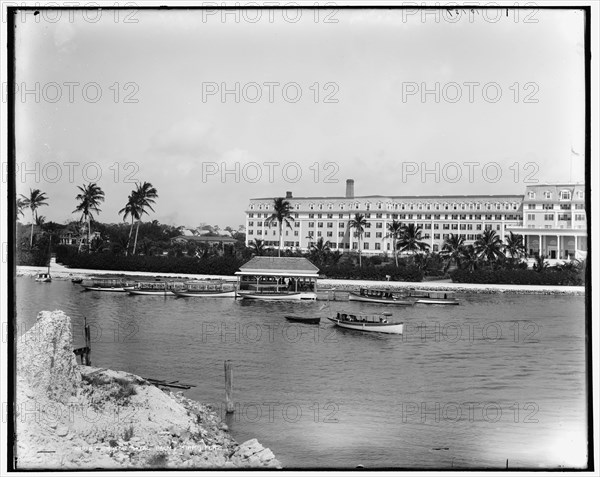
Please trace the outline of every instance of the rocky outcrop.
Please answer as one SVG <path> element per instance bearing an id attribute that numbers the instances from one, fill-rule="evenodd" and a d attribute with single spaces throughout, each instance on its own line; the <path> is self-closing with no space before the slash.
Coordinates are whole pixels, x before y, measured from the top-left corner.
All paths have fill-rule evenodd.
<path id="1" fill-rule="evenodd" d="M 62 404 L 67 403 L 76 393 L 81 379 L 72 345 L 72 329 L 69 317 L 61 311 L 43 311 L 38 314 L 37 321 L 33 327 L 19 339 L 16 347 L 17 351 L 17 374 L 18 378 L 27 382 L 36 396 L 43 396 Z"/>
<path id="2" fill-rule="evenodd" d="M 60 311 L 39 313 L 37 324 L 17 341 L 17 400 L 16 404 L 17 464 L 18 469 L 83 469 L 150 468 L 154 469 L 237 468 L 241 467 L 262 468 L 281 468 L 280 464 L 270 450 L 265 448 L 254 439 L 239 445 L 232 437 L 218 415 L 207 406 L 184 397 L 182 393 L 175 394 L 159 389 L 140 377 L 126 372 L 77 365 L 72 350 L 70 318 Z"/>

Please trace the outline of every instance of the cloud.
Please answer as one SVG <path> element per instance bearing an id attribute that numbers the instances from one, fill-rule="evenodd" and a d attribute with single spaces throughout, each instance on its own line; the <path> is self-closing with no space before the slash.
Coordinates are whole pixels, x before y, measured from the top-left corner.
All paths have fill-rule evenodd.
<path id="1" fill-rule="evenodd" d="M 213 137 L 212 138 L 213 129 L 212 125 L 208 123 L 193 119 L 187 119 L 172 124 L 166 129 L 160 132 L 153 137 L 151 142 L 154 149 L 160 152 L 176 155 L 181 155 L 196 156 L 214 152 Z"/>

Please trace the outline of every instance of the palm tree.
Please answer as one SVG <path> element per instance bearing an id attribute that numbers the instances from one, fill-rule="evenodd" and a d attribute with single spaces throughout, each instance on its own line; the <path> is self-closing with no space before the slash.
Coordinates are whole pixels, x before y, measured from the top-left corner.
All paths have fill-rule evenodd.
<path id="1" fill-rule="evenodd" d="M 395 261 L 396 267 L 398 267 L 398 259 L 396 247 L 398 239 L 400 238 L 402 233 L 403 227 L 401 222 L 397 220 L 393 220 L 392 222 L 387 224 L 388 231 L 385 238 L 392 238 L 393 250 Z"/>
<path id="2" fill-rule="evenodd" d="M 330 241 L 324 241 L 323 237 L 319 237 L 317 241 L 310 247 L 311 256 L 318 264 L 322 264 L 326 259 L 330 251 Z"/>
<path id="3" fill-rule="evenodd" d="M 548 262 L 544 259 L 547 258 L 543 255 L 537 255 L 536 258 L 536 263 L 534 263 L 533 268 L 536 271 L 541 273 L 548 269 Z"/>
<path id="4" fill-rule="evenodd" d="M 461 264 L 463 268 L 469 271 L 473 271 L 476 269 L 479 262 L 479 259 L 475 250 L 474 246 L 469 244 L 463 247 L 461 255 Z"/>
<path id="5" fill-rule="evenodd" d="M 274 209 L 274 213 L 264 221 L 265 225 L 270 224 L 274 222 L 278 224 L 279 237 L 279 241 L 278 256 L 281 257 L 282 237 L 282 229 L 284 222 L 288 227 L 292 228 L 292 221 L 291 204 L 283 198 L 275 198 L 273 205 Z"/>
<path id="6" fill-rule="evenodd" d="M 478 257 L 489 263 L 493 264 L 505 256 L 502 250 L 503 246 L 502 241 L 495 231 L 486 228 L 481 235 L 479 235 L 474 245 L 475 251 Z"/>
<path id="7" fill-rule="evenodd" d="M 421 236 L 422 226 L 412 223 L 403 227 L 401 235 L 398 243 L 399 251 L 404 252 L 414 253 L 418 251 L 426 251 L 429 247 L 427 243 L 423 241 Z"/>
<path id="8" fill-rule="evenodd" d="M 131 222 L 130 229 L 127 241 L 125 248 L 125 256 L 129 255 L 128 254 L 130 241 L 131 239 L 134 223 L 134 221 L 140 220 L 140 210 L 136 202 L 136 196 L 135 191 L 131 191 L 133 192 L 128 196 L 128 200 L 124 208 L 120 209 L 118 213 L 123 215 L 123 220 L 126 221 L 128 216 L 132 217 L 131 218 Z"/>
<path id="9" fill-rule="evenodd" d="M 524 243 L 523 236 L 519 234 L 514 234 L 511 230 L 508 236 L 505 236 L 506 241 L 506 245 L 504 245 L 504 251 L 510 255 L 511 261 L 515 259 L 519 259 L 526 255 L 526 249 Z"/>
<path id="10" fill-rule="evenodd" d="M 101 188 L 95 183 L 90 183 L 86 186 L 78 186 L 80 193 L 75 198 L 81 202 L 72 213 L 81 212 L 82 214 L 80 221 L 83 222 L 83 221 L 87 222 L 88 247 L 88 251 L 91 251 L 91 221 L 93 217 L 93 213 L 99 214 L 101 210 L 99 207 L 100 203 L 105 200 L 105 195 Z M 80 250 L 83 242 L 83 238 L 80 242 L 79 250 Z"/>
<path id="11" fill-rule="evenodd" d="M 362 267 L 362 259 L 361 242 L 362 236 L 367 225 L 367 221 L 364 215 L 359 213 L 356 213 L 353 219 L 349 220 L 349 227 L 355 229 L 356 231 L 355 233 L 358 238 L 359 265 L 359 267 Z"/>
<path id="12" fill-rule="evenodd" d="M 144 182 L 144 183 L 136 185 L 136 190 L 132 191 L 130 197 L 133 209 L 129 214 L 133 214 L 131 218 L 137 217 L 137 223 L 133 249 L 132 254 L 135 255 L 139 230 L 141 219 L 144 214 L 148 214 L 147 208 L 148 209 L 154 212 L 152 205 L 158 197 L 157 190 L 150 182 Z"/>
<path id="13" fill-rule="evenodd" d="M 30 193 L 29 198 L 21 194 L 22 199 L 21 206 L 23 208 L 30 208 L 32 215 L 31 231 L 30 242 L 30 249 L 33 245 L 33 232 L 36 218 L 37 214 L 36 211 L 39 207 L 49 205 L 45 202 L 49 199 L 48 198 L 45 193 L 42 192 L 38 189 L 30 189 Z"/>
<path id="14" fill-rule="evenodd" d="M 255 256 L 261 256 L 264 252 L 264 242 L 260 239 L 255 239 L 251 242 L 249 242 L 249 246 L 252 250 Z"/>
<path id="15" fill-rule="evenodd" d="M 24 199 L 19 198 L 18 197 L 16 201 L 17 213 L 17 221 L 20 216 L 24 216 L 24 214 L 23 209 L 26 208 L 25 201 Z"/>
<path id="16" fill-rule="evenodd" d="M 464 238 L 457 234 L 451 234 L 445 240 L 442 247 L 441 255 L 446 259 L 447 263 L 445 270 L 446 272 L 453 262 L 460 268 L 461 258 L 463 254 L 464 244 Z"/>

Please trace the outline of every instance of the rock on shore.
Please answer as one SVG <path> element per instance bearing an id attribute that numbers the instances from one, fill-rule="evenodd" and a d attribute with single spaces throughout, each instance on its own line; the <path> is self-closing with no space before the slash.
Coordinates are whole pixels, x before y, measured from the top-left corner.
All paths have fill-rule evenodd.
<path id="1" fill-rule="evenodd" d="M 38 316 L 37 323 L 17 341 L 17 362 L 15 418 L 17 469 L 48 469 L 187 468 L 281 468 L 280 464 L 271 451 L 253 439 L 239 445 L 227 431 L 227 427 L 216 413 L 203 404 L 185 398 L 181 392 L 175 394 L 159 389 L 138 376 L 124 372 L 78 365 L 72 349 L 71 319 L 61 311 L 42 311 Z"/>

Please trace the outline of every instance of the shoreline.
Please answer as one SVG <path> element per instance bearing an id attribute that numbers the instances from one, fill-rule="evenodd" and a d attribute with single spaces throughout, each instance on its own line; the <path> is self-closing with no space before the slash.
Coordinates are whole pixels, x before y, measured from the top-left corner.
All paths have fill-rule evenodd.
<path id="1" fill-rule="evenodd" d="M 448 280 L 415 282 L 360 280 L 326 279 L 319 279 L 319 293 L 334 289 L 340 291 L 358 291 L 359 287 L 387 288 L 400 291 L 407 289 L 429 289 L 439 291 L 453 291 L 459 293 L 467 293 L 490 294 L 496 293 L 521 294 L 567 295 L 585 296 L 585 286 L 520 285 L 502 284 L 476 284 L 454 283 Z M 171 273 L 158 273 L 133 271 L 74 269 L 70 269 L 52 261 L 50 269 L 52 277 L 61 280 L 69 280 L 73 278 L 81 278 L 85 279 L 94 276 L 121 276 L 147 278 L 153 280 L 158 277 L 181 279 L 221 279 L 227 281 L 237 281 L 237 277 L 232 276 Z M 47 267 L 16 266 L 16 276 L 33 276 L 47 271 Z"/>
<path id="2" fill-rule="evenodd" d="M 281 469 L 281 465 L 270 449 L 264 447 L 254 438 L 239 445 L 229 432 L 228 427 L 212 407 L 185 397 L 182 392 L 173 393 L 168 388 L 155 386 L 142 377 L 126 372 L 78 364 L 73 349 L 71 320 L 63 311 L 40 311 L 35 324 L 17 341 L 17 363 L 15 407 L 17 470 L 51 469 L 55 470 L 138 469 L 238 469 L 242 468 Z"/>

